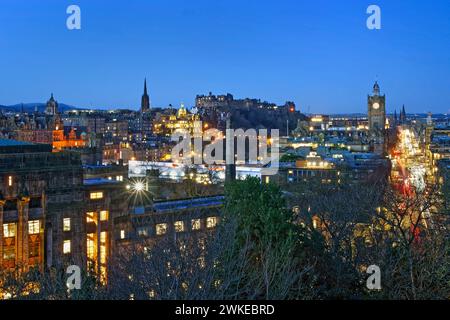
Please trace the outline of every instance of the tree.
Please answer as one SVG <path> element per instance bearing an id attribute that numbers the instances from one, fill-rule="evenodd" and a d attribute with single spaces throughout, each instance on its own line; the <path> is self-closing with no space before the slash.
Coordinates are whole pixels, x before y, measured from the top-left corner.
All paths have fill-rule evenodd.
<path id="1" fill-rule="evenodd" d="M 237 281 L 230 286 L 229 291 L 232 298 L 245 299 L 282 299 L 303 298 L 314 295 L 311 277 L 312 266 L 305 263 L 302 247 L 305 239 L 303 228 L 295 223 L 295 217 L 292 211 L 287 209 L 281 190 L 275 184 L 262 184 L 260 179 L 249 177 L 243 181 L 237 181 L 226 185 L 226 200 L 223 224 L 231 224 L 235 226 L 233 242 L 224 252 L 222 259 L 225 267 L 224 272 L 236 272 L 241 275 L 236 277 Z M 232 270 L 228 268 L 231 261 L 241 261 L 242 263 Z"/>

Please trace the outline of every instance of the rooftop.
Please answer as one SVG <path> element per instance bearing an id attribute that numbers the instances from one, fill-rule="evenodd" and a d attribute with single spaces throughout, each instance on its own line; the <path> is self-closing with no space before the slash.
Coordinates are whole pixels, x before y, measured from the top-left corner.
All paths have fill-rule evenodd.
<path id="1" fill-rule="evenodd" d="M 25 153 L 48 152 L 52 152 L 52 146 L 45 144 L 35 144 L 21 141 L 5 139 L 0 139 L 0 154 L 4 154 Z"/>
<path id="2" fill-rule="evenodd" d="M 93 178 L 91 179 L 84 179 L 83 184 L 86 186 L 92 186 L 110 184 L 118 184 L 121 182 L 114 180 L 112 180 L 104 178 Z"/>

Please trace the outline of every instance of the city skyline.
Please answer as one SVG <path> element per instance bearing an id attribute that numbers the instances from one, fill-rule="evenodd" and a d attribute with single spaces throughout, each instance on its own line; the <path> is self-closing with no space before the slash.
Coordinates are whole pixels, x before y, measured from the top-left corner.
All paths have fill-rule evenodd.
<path id="1" fill-rule="evenodd" d="M 449 49 L 449 8 L 445 1 L 437 1 L 432 4 L 378 1 L 382 14 L 382 30 L 367 30 L 366 25 L 368 3 L 352 1 L 342 4 L 326 1 L 309 4 L 285 0 L 282 4 L 249 2 L 236 8 L 237 3 L 199 1 L 189 5 L 181 2 L 152 4 L 135 1 L 125 6 L 121 3 L 104 3 L 97 1 L 77 1 L 82 13 L 82 29 L 69 31 L 65 26 L 67 1 L 56 4 L 52 1 L 44 1 L 32 8 L 24 1 L 3 1 L 0 21 L 9 27 L 0 29 L 0 63 L 4 76 L 0 82 L 0 105 L 45 102 L 52 91 L 60 102 L 83 108 L 139 108 L 143 80 L 146 76 L 152 107 L 178 106 L 182 102 L 193 106 L 196 94 L 223 94 L 229 92 L 240 98 L 253 97 L 281 104 L 293 100 L 302 113 L 366 113 L 367 88 L 377 79 L 386 98 L 387 113 L 392 113 L 404 104 L 410 113 L 448 113 L 450 108 L 449 79 L 450 63 L 447 56 Z"/>

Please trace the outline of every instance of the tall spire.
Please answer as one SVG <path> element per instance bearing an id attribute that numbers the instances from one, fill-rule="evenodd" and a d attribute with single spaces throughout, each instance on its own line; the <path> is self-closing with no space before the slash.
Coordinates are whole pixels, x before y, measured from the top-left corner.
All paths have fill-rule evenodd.
<path id="1" fill-rule="evenodd" d="M 150 109 L 150 101 L 149 96 L 147 90 L 147 84 L 146 79 L 145 77 L 144 84 L 144 93 L 141 100 L 141 112 L 148 112 Z"/>

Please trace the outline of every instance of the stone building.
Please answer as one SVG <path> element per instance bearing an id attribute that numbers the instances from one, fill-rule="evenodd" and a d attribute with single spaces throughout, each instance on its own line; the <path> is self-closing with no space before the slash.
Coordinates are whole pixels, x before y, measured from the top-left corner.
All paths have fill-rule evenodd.
<path id="1" fill-rule="evenodd" d="M 78 231 L 67 243 L 63 232 L 63 219 L 70 219 L 72 231 L 76 230 L 80 231 L 79 210 L 83 204 L 82 194 L 83 176 L 79 158 L 74 154 L 65 152 L 53 153 L 51 145 L 36 145 L 18 141 L 0 140 L 0 190 L 1 194 L 0 209 L 0 265 L 7 268 L 35 266 L 44 267 L 62 263 L 69 258 L 66 253 L 68 247 L 72 248 L 70 259 L 75 263 L 82 263 L 82 255 L 80 251 L 75 249 L 82 247 L 84 242 Z"/>
<path id="2" fill-rule="evenodd" d="M 93 270 L 106 279 L 106 264 L 113 248 L 111 233 L 114 216 L 125 214 L 126 207 L 124 183 L 118 179 L 113 180 L 101 178 L 83 179 L 83 170 L 79 153 L 66 151 L 53 153 L 51 145 L 40 145 L 10 140 L 0 140 L 0 268 L 15 268 L 20 267 L 26 270 L 29 266 L 37 266 L 42 269 L 75 264 L 84 269 Z"/>

